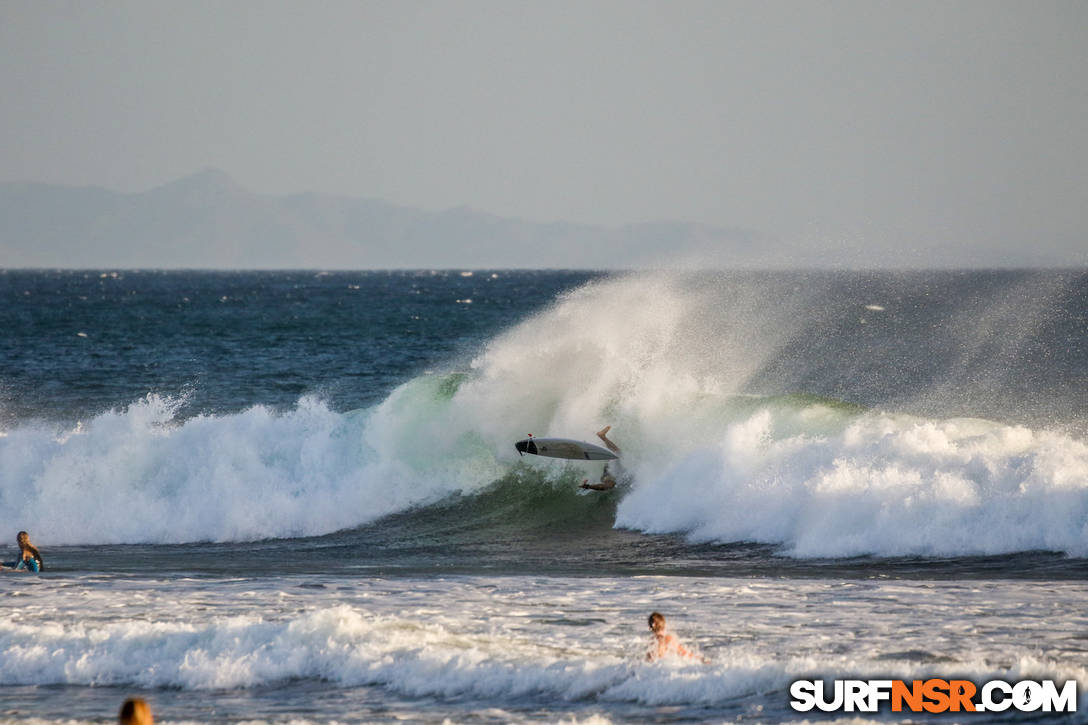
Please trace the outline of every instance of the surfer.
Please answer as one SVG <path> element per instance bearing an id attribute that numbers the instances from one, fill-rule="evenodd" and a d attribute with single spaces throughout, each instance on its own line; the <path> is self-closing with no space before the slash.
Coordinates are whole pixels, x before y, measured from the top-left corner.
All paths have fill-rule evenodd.
<path id="1" fill-rule="evenodd" d="M 705 664 L 709 663 L 708 659 L 699 656 L 687 649 L 681 644 L 676 636 L 667 631 L 666 617 L 658 612 L 653 612 L 648 619 L 650 629 L 654 637 L 654 642 L 651 649 L 646 656 L 647 661 L 653 662 L 669 655 L 677 655 L 684 658 L 698 659 Z"/>
<path id="2" fill-rule="evenodd" d="M 18 532 L 16 541 L 20 549 L 19 557 L 13 562 L 9 562 L 0 567 L 6 569 L 21 572 L 40 572 L 44 567 L 43 559 L 38 549 L 30 543 L 28 532 L 24 531 Z"/>
<path id="3" fill-rule="evenodd" d="M 616 485 L 616 479 L 608 472 L 608 464 L 606 463 L 599 483 L 593 484 L 588 483 L 588 479 L 583 479 L 580 489 L 588 489 L 602 491 L 613 489 Z M 612 426 L 608 425 L 596 434 L 605 444 L 607 448 L 618 456 L 621 449 L 606 436 Z"/>
<path id="4" fill-rule="evenodd" d="M 588 483 L 588 479 L 583 479 L 580 489 L 588 489 L 602 491 L 613 489 L 616 484 L 615 478 L 609 473 L 607 463 L 606 463 L 599 483 L 592 484 Z"/>

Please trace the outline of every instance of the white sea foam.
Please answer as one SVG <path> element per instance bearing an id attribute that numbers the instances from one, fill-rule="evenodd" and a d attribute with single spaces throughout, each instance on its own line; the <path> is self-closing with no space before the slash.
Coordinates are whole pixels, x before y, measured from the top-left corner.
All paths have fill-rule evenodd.
<path id="1" fill-rule="evenodd" d="M 588 578 L 510 577 L 332 578 L 317 576 L 239 580 L 168 580 L 86 576 L 80 579 L 3 580 L 20 596 L 0 625 L 0 675 L 6 685 L 120 687 L 128 690 L 215 693 L 245 689 L 295 688 L 313 681 L 322 692 L 379 689 L 386 701 L 456 703 L 459 709 L 509 711 L 502 721 L 542 721 L 526 711 L 580 713 L 579 720 L 598 710 L 625 720 L 644 715 L 647 707 L 705 708 L 711 719 L 730 719 L 751 707 L 767 707 L 773 721 L 788 716 L 787 691 L 792 680 L 815 678 L 892 678 L 963 677 L 974 681 L 1034 679 L 1077 680 L 1083 693 L 1088 677 L 1078 645 L 1085 588 L 1082 582 L 978 582 L 694 579 L 678 577 Z M 654 609 L 667 611 L 671 628 L 684 643 L 710 658 L 710 665 L 678 659 L 647 663 L 645 615 Z"/>
<path id="2" fill-rule="evenodd" d="M 1053 550 L 1088 556 L 1088 445 L 1063 434 L 974 420 L 929 420 L 872 413 L 859 416 L 837 433 L 781 434 L 777 415 L 765 409 L 726 427 L 716 443 L 699 447 L 676 461 L 647 461 L 635 470 L 639 485 L 620 505 L 616 524 L 652 532 L 685 532 L 694 540 L 782 542 L 797 556 L 992 554 L 1028 550 Z"/>
<path id="3" fill-rule="evenodd" d="M 174 423 L 175 402 L 154 395 L 123 410 L 105 413 L 70 430 L 58 431 L 46 425 L 29 425 L 11 430 L 0 442 L 0 464 L 5 472 L 0 480 L 0 526 L 46 532 L 50 543 L 174 542 L 208 540 L 242 540 L 324 533 L 359 524 L 450 491 L 445 481 L 457 474 L 455 461 L 438 457 L 439 468 L 400 454 L 395 432 L 368 425 L 368 414 L 338 414 L 316 399 L 303 399 L 295 410 L 281 415 L 259 406 L 235 415 L 201 416 Z M 382 407 L 370 414 L 382 418 Z M 388 456 L 375 453 L 386 447 Z"/>
<path id="4" fill-rule="evenodd" d="M 636 655 L 609 646 L 602 652 L 591 648 L 557 649 L 545 638 L 532 642 L 500 628 L 490 632 L 459 624 L 380 614 L 341 604 L 274 621 L 255 614 L 180 620 L 14 624 L 0 622 L 0 647 L 4 652 L 0 673 L 6 684 L 165 687 L 199 690 L 250 688 L 300 679 L 320 680 L 346 687 L 376 685 L 409 697 L 471 698 L 486 701 L 516 701 L 538 696 L 549 700 L 614 702 L 647 705 L 723 706 L 736 698 L 787 689 L 792 680 L 811 675 L 922 677 L 935 672 L 933 664 L 872 662 L 862 658 L 824 655 L 777 654 L 760 647 L 738 646 L 721 651 L 709 666 L 680 660 L 648 665 Z M 956 674 L 979 680 L 1052 677 L 1088 681 L 1088 670 L 1022 655 L 1009 666 L 1001 668 L 982 660 L 956 663 Z"/>
<path id="5" fill-rule="evenodd" d="M 0 665 L 0 674 L 8 684 L 132 685 L 146 688 L 173 687 L 198 690 L 244 688 L 296 679 L 320 679 L 346 686 L 381 685 L 410 696 L 475 697 L 485 699 L 513 699 L 540 694 L 572 700 L 588 698 L 640 701 L 647 699 L 666 701 L 688 696 L 689 680 L 706 678 L 692 673 L 692 666 L 647 667 L 611 654 L 597 657 L 565 656 L 542 644 L 524 642 L 503 633 L 463 632 L 464 626 L 451 627 L 399 617 L 381 616 L 342 604 L 280 621 L 268 621 L 258 615 L 211 617 L 206 621 L 154 621 L 60 624 L 0 624 L 0 647 L 6 653 Z M 712 678 L 715 692 L 733 676 L 725 669 Z M 752 677 L 745 667 L 736 687 L 748 687 Z"/>

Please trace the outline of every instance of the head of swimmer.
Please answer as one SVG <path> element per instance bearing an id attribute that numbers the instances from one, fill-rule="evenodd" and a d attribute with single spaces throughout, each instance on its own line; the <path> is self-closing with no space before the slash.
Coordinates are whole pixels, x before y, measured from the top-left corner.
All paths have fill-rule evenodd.
<path id="1" fill-rule="evenodd" d="M 19 547 L 21 555 L 25 558 L 29 555 L 41 561 L 41 555 L 39 551 L 30 541 L 27 531 L 21 531 L 17 533 L 16 542 Z"/>
<path id="2" fill-rule="evenodd" d="M 650 630 L 656 635 L 660 635 L 664 633 L 666 628 L 666 620 L 664 615 L 658 612 L 654 612 L 649 616 L 648 621 Z"/>
<path id="3" fill-rule="evenodd" d="M 150 707 L 146 701 L 140 698 L 129 698 L 123 704 L 119 714 L 119 725 L 153 725 L 154 721 Z"/>

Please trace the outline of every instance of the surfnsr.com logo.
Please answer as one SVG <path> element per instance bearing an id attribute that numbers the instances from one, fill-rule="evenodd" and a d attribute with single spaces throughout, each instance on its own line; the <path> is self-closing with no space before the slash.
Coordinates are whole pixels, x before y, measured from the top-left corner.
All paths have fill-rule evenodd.
<path id="1" fill-rule="evenodd" d="M 907 681 L 900 680 L 834 680 L 829 693 L 823 680 L 796 680 L 790 686 L 791 706 L 795 711 L 807 712 L 815 708 L 825 712 L 837 711 L 871 713 L 878 712 L 885 703 L 889 704 L 892 712 L 936 713 L 953 712 L 1003 712 L 1011 709 L 1022 712 L 1077 712 L 1077 684 L 1075 680 L 1066 681 L 1060 690 L 1053 680 L 1008 682 L 997 680 L 990 681 L 979 687 L 969 680 L 935 679 Z"/>

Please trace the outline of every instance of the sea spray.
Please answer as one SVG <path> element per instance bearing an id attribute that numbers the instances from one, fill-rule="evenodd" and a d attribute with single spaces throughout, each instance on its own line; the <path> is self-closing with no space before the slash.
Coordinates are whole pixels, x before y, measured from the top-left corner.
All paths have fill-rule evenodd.
<path id="1" fill-rule="evenodd" d="M 552 308 L 495 341 L 476 362 L 477 376 L 463 386 L 453 401 L 472 411 L 487 411 L 482 427 L 489 421 L 528 420 L 538 431 L 591 431 L 610 421 L 634 482 L 632 492 L 619 506 L 616 525 L 649 532 L 686 534 L 696 541 L 778 543 L 793 556 L 920 555 L 992 554 L 1041 549 L 1088 555 L 1088 444 L 1069 433 L 980 420 L 927 418 L 874 411 L 812 396 L 743 394 L 750 382 L 793 336 L 798 326 L 781 321 L 803 309 L 814 289 L 785 286 L 778 292 L 735 284 L 722 291 L 714 278 L 690 279 L 663 275 L 648 282 L 644 277 L 595 283 L 565 296 Z M 493 394 L 496 390 L 512 391 L 513 400 Z M 710 315 L 711 309 L 729 309 L 729 314 Z M 771 332 L 753 336 L 754 325 Z M 765 304 L 773 294 L 779 305 Z"/>

